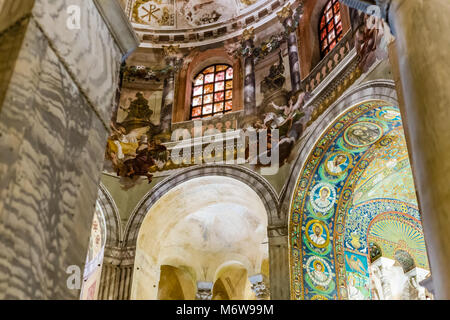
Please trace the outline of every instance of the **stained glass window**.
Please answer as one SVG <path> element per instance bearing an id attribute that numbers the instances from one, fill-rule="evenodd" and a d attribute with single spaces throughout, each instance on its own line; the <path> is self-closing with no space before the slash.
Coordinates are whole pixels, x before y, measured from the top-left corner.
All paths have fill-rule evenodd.
<path id="1" fill-rule="evenodd" d="M 226 113 L 232 111 L 233 103 L 233 68 L 228 65 L 214 65 L 206 68 L 194 78 L 191 105 L 191 120 L 209 117 L 214 115 Z"/>
<path id="2" fill-rule="evenodd" d="M 320 20 L 319 29 L 320 50 L 322 57 L 323 57 L 331 51 L 343 37 L 343 30 L 341 16 L 340 4 L 338 0 L 329 0 L 324 8 L 323 13 Z"/>

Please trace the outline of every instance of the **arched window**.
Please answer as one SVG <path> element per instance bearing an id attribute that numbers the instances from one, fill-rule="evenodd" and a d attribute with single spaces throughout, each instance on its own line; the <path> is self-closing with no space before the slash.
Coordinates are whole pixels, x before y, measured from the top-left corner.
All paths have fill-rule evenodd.
<path id="1" fill-rule="evenodd" d="M 219 64 L 217 65 L 209 66 L 202 71 L 194 78 L 191 105 L 191 113 L 190 118 L 193 120 L 213 116 L 219 114 L 223 114 L 232 111 L 233 107 L 233 69 L 231 66 L 223 64 Z"/>
<path id="2" fill-rule="evenodd" d="M 338 0 L 329 0 L 326 5 L 323 11 L 320 21 L 319 28 L 320 46 L 320 50 L 322 57 L 329 53 L 343 37 L 343 29 L 341 15 L 340 4 Z"/>

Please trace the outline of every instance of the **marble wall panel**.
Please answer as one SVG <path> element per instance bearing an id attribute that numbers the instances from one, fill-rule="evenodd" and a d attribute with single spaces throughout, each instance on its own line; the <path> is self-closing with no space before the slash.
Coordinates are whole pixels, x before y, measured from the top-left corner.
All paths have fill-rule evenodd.
<path id="1" fill-rule="evenodd" d="M 78 86 L 36 23 L 33 19 L 28 27 L 0 113 L 0 225 L 0 299 L 75 299 L 79 297 L 79 290 L 70 290 L 66 283 L 68 276 L 66 270 L 69 265 L 77 265 L 83 270 L 89 240 L 90 230 L 102 166 L 107 133 L 102 123 L 81 92 Z M 117 51 L 109 48 L 106 54 L 99 54 L 98 59 L 110 55 L 109 67 L 104 66 L 106 72 L 117 67 Z M 84 85 L 88 83 L 95 88 L 95 81 L 102 82 L 103 76 L 87 80 Z M 104 92 L 103 100 L 111 100 L 113 94 Z M 65 43 L 61 38 L 54 41 Z M 97 95 L 101 94 L 101 84 Z M 51 4 L 56 1 L 47 1 Z"/>

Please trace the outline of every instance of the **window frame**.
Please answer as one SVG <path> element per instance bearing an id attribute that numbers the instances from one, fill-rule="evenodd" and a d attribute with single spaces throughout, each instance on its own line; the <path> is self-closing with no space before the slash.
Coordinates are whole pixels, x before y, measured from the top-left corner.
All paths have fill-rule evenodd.
<path id="1" fill-rule="evenodd" d="M 193 79 L 192 84 L 190 100 L 189 120 L 200 120 L 210 118 L 218 115 L 222 115 L 233 112 L 234 103 L 234 85 L 235 71 L 232 65 L 225 62 L 223 63 L 214 63 L 207 66 L 197 73 Z M 205 78 L 201 81 L 204 83 L 196 85 L 195 81 L 202 73 L 205 77 L 209 74 L 214 74 L 213 82 L 205 83 Z M 211 103 L 204 104 L 204 97 L 211 94 L 213 98 Z M 223 101 L 215 101 L 215 94 L 223 92 Z M 193 110 L 201 107 L 201 115 L 193 117 Z M 205 94 L 205 87 L 210 85 L 214 86 L 212 92 Z M 216 111 L 214 106 L 218 103 L 223 103 L 222 110 L 220 111 Z M 217 80 L 217 74 L 222 72 L 226 73 L 223 80 Z M 210 104 L 212 108 L 211 113 L 204 113 L 204 108 Z M 194 106 L 194 98 L 202 97 L 200 104 Z M 217 90 L 217 84 L 222 82 L 224 83 L 223 90 Z M 202 87 L 202 93 L 195 95 L 196 88 Z M 227 79 L 227 73 L 230 68 L 232 71 L 232 77 Z M 231 108 L 226 111 L 226 103 L 231 103 Z M 231 88 L 227 89 L 226 83 L 231 81 Z M 231 97 L 227 99 L 227 92 L 231 91 Z M 217 68 L 223 66 L 227 68 L 217 71 Z M 214 68 L 214 72 L 206 72 L 210 68 Z"/>

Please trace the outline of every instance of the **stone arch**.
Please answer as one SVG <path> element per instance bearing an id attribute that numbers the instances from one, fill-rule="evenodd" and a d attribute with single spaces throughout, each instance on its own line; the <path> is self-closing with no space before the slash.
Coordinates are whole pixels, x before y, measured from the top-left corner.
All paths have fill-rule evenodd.
<path id="1" fill-rule="evenodd" d="M 152 206 L 163 196 L 176 186 L 184 182 L 197 178 L 208 176 L 219 176 L 233 178 L 246 184 L 255 191 L 261 200 L 268 215 L 268 228 L 267 233 L 269 241 L 269 261 L 270 267 L 266 269 L 270 272 L 270 294 L 273 299 L 289 299 L 289 277 L 287 241 L 287 226 L 286 213 L 282 214 L 279 209 L 279 199 L 277 193 L 269 183 L 263 177 L 251 170 L 243 166 L 223 165 L 209 165 L 205 166 L 195 166 L 184 170 L 174 175 L 169 177 L 155 186 L 140 202 L 136 207 L 131 216 L 125 229 L 122 247 L 127 253 L 127 261 L 132 265 L 134 260 L 138 235 L 143 221 Z M 129 279 L 127 292 L 130 292 L 132 280 Z"/>
<path id="2" fill-rule="evenodd" d="M 304 13 L 298 28 L 299 37 L 297 37 L 303 41 L 299 44 L 299 52 L 301 63 L 301 79 L 305 79 L 308 75 L 321 60 L 319 37 L 318 28 L 322 12 L 328 0 L 315 0 L 313 1 L 305 1 L 304 6 Z M 350 16 L 348 7 L 342 4 L 341 9 L 343 28 L 344 34 L 351 29 Z"/>
<path id="3" fill-rule="evenodd" d="M 126 228 L 124 239 L 124 247 L 135 247 L 140 227 L 147 213 L 154 203 L 174 187 L 184 182 L 197 178 L 207 176 L 220 176 L 233 178 L 246 184 L 254 190 L 262 200 L 268 214 L 268 221 L 269 229 L 279 226 L 281 222 L 278 203 L 278 196 L 272 186 L 262 177 L 256 173 L 242 166 L 224 165 L 209 165 L 205 166 L 196 166 L 189 168 L 169 177 L 155 186 L 140 202 L 132 213 Z"/>
<path id="4" fill-rule="evenodd" d="M 344 114 L 356 106 L 368 101 L 380 100 L 394 105 L 398 105 L 394 82 L 387 80 L 369 81 L 350 90 L 339 99 L 316 121 L 305 131 L 302 144 L 299 149 L 298 156 L 291 170 L 291 174 L 282 195 L 281 210 L 285 210 L 289 212 L 289 231 L 291 228 L 292 219 L 291 217 L 293 209 L 293 202 L 296 195 L 296 189 L 300 175 L 303 170 L 317 143 L 322 136 L 332 124 Z M 291 286 L 294 280 L 293 275 L 291 272 Z M 290 257 L 290 268 L 292 268 L 292 261 Z M 293 248 L 289 248 L 290 256 Z M 292 245 L 290 240 L 288 244 Z"/>
<path id="5" fill-rule="evenodd" d="M 250 283 L 248 279 L 248 270 L 242 263 L 232 261 L 228 263 L 221 266 L 216 273 L 213 289 L 213 300 L 216 300 L 216 297 L 223 291 L 223 296 L 227 296 L 229 298 L 226 300 L 244 300 L 246 296 L 251 296 L 247 291 L 251 291 L 250 287 Z"/>
<path id="6" fill-rule="evenodd" d="M 169 265 L 161 265 L 161 276 L 160 283 L 158 287 L 158 300 L 194 300 L 195 296 L 195 285 L 190 276 L 189 272 L 181 268 L 176 267 Z"/>

